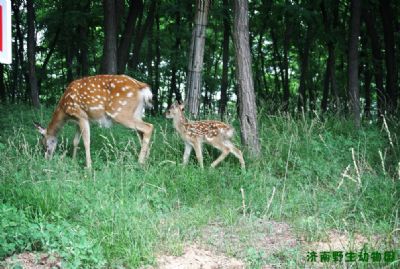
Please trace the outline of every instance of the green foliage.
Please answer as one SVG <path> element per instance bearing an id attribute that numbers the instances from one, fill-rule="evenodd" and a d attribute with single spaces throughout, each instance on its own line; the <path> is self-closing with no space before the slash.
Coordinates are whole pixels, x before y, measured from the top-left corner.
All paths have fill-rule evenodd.
<path id="1" fill-rule="evenodd" d="M 3 259 L 9 255 L 26 251 L 41 251 L 55 253 L 61 257 L 65 268 L 91 268 L 94 266 L 100 269 L 104 264 L 104 259 L 100 248 L 94 241 L 90 239 L 85 228 L 72 225 L 60 218 L 53 218 L 54 223 L 47 222 L 46 220 L 32 220 L 28 218 L 24 211 L 16 209 L 15 207 L 5 204 L 0 204 L 0 216 L 2 216 L 0 224 L 0 259 Z"/>
<path id="2" fill-rule="evenodd" d="M 1 218 L 0 227 L 1 234 L 0 235 L 0 260 L 15 252 L 20 252 L 26 249 L 34 249 L 34 243 L 31 237 L 31 233 L 33 229 L 33 225 L 29 222 L 24 213 L 11 206 L 0 204 L 0 214 Z"/>

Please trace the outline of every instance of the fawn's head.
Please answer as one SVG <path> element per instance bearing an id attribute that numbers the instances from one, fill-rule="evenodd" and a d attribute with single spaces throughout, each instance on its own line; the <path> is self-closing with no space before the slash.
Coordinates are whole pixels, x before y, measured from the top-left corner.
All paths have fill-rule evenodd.
<path id="1" fill-rule="evenodd" d="M 172 104 L 166 112 L 165 114 L 166 118 L 171 118 L 171 119 L 182 115 L 184 110 L 184 105 L 180 103 L 176 102 L 177 103 Z"/>
<path id="2" fill-rule="evenodd" d="M 55 150 L 57 146 L 57 139 L 55 136 L 47 134 L 47 129 L 41 126 L 39 123 L 35 122 L 34 121 L 34 125 L 35 127 L 42 136 L 42 138 L 41 142 L 45 151 L 45 158 L 47 159 L 51 159 Z"/>

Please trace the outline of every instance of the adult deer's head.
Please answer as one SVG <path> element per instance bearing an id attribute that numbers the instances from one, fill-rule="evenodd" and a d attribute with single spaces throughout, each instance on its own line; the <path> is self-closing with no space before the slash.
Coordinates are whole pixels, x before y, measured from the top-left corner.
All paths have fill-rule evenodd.
<path id="1" fill-rule="evenodd" d="M 51 159 L 54 153 L 57 146 L 57 139 L 55 136 L 47 134 L 47 129 L 41 126 L 39 123 L 35 122 L 34 121 L 34 125 L 35 127 L 42 136 L 42 138 L 41 142 L 45 151 L 45 158 L 47 159 Z"/>

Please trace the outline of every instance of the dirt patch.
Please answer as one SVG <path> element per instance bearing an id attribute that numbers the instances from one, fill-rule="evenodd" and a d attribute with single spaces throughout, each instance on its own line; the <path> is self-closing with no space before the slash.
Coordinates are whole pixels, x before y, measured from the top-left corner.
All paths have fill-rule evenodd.
<path id="1" fill-rule="evenodd" d="M 360 251 L 363 247 L 367 246 L 373 249 L 378 249 L 383 242 L 382 239 L 377 236 L 375 236 L 368 238 L 360 234 L 349 234 L 335 230 L 327 232 L 325 237 L 323 240 L 314 242 L 304 242 L 304 248 L 307 250 L 313 250 L 318 252 L 323 251 Z"/>
<path id="2" fill-rule="evenodd" d="M 214 249 L 225 253 L 229 253 L 244 260 L 249 255 L 249 251 L 258 253 L 262 256 L 268 256 L 276 254 L 288 249 L 292 249 L 298 246 L 297 240 L 289 225 L 286 223 L 267 220 L 266 219 L 250 220 L 243 219 L 236 225 L 228 227 L 220 223 L 214 223 L 208 226 L 203 229 L 201 239 Z"/>
<path id="3" fill-rule="evenodd" d="M 225 256 L 226 255 L 217 254 L 211 251 L 203 249 L 197 245 L 193 244 L 194 245 L 189 245 L 184 248 L 184 252 L 182 256 L 173 256 L 163 255 L 157 257 L 157 268 L 162 269 L 215 269 L 219 268 L 234 269 L 240 269 L 245 268 L 244 262 L 234 258 Z"/>
<path id="4" fill-rule="evenodd" d="M 298 244 L 295 236 L 288 224 L 281 222 L 270 221 L 265 219 L 243 219 L 234 225 L 225 225 L 221 222 L 214 222 L 206 226 L 202 229 L 196 242 L 185 245 L 182 256 L 162 255 L 157 256 L 157 266 L 148 268 L 170 269 L 175 268 L 179 269 L 206 268 L 210 269 L 219 268 L 235 269 L 238 268 L 252 268 L 254 267 L 266 269 L 279 268 L 284 268 L 282 260 L 293 258 L 285 255 L 283 253 L 289 249 L 297 248 Z"/>
<path id="5" fill-rule="evenodd" d="M 42 269 L 61 268 L 61 259 L 58 255 L 54 254 L 38 253 L 26 252 L 24 253 L 17 254 L 7 258 L 3 263 L 0 263 L 0 268 L 10 269 L 13 268 L 36 269 Z"/>

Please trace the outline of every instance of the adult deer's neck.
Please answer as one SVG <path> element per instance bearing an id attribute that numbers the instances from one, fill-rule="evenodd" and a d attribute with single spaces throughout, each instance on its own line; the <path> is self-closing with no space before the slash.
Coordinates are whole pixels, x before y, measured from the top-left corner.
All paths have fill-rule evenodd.
<path id="1" fill-rule="evenodd" d="M 47 135 L 56 136 L 58 132 L 63 126 L 65 123 L 66 119 L 66 115 L 64 111 L 58 107 L 53 114 L 52 118 L 47 128 Z"/>

